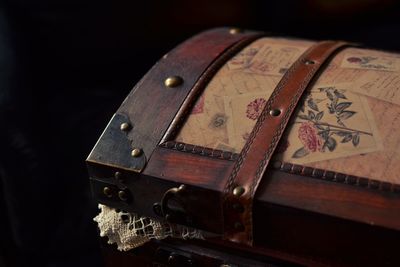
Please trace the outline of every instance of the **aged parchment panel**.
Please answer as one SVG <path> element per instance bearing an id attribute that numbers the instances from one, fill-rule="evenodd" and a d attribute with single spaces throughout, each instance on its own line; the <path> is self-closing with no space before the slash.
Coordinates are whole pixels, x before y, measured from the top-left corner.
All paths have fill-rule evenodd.
<path id="1" fill-rule="evenodd" d="M 310 89 L 293 117 L 274 158 L 287 162 L 360 176 L 400 184 L 400 133 L 400 55 L 378 51 L 349 48 L 336 55 Z M 239 153 L 253 128 L 260 113 L 272 92 L 286 71 L 293 63 L 313 42 L 300 40 L 264 38 L 251 44 L 226 63 L 217 73 L 197 102 L 186 122 L 177 137 L 176 141 Z"/>

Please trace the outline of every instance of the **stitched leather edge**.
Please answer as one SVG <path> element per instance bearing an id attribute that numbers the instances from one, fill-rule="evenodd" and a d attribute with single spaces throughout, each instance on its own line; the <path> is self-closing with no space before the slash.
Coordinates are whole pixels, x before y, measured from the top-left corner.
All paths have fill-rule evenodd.
<path id="1" fill-rule="evenodd" d="M 344 184 L 352 186 L 356 186 L 380 191 L 393 193 L 400 194 L 400 185 L 388 182 L 380 181 L 364 177 L 357 176 L 321 169 L 304 166 L 285 162 L 276 161 L 272 163 L 272 168 L 281 171 L 288 173 L 314 178 L 322 180 Z"/>
<path id="2" fill-rule="evenodd" d="M 393 183 L 381 181 L 374 179 L 337 172 L 300 165 L 287 162 L 275 161 L 270 164 L 273 169 L 288 173 L 321 180 L 353 186 L 366 188 L 379 191 L 390 193 L 400 194 L 400 185 Z M 238 159 L 240 153 L 234 153 L 221 150 L 213 149 L 201 146 L 173 141 L 168 141 L 160 145 L 160 147 L 174 150 L 185 153 L 195 154 L 200 156 L 223 160 L 234 161 Z"/>
<path id="3" fill-rule="evenodd" d="M 232 161 L 236 160 L 239 154 L 225 151 L 216 149 L 211 149 L 206 147 L 195 145 L 178 142 L 172 141 L 168 141 L 166 142 L 161 144 L 160 146 L 166 148 L 175 150 L 188 153 L 195 154 L 207 157 L 220 159 Z"/>
<path id="4" fill-rule="evenodd" d="M 215 75 L 225 64 L 230 59 L 243 49 L 258 39 L 266 36 L 266 33 L 256 33 L 253 35 L 249 36 L 233 45 L 224 51 L 222 55 L 215 59 L 199 78 L 192 88 L 189 94 L 186 98 L 184 102 L 178 111 L 174 119 L 168 128 L 165 134 L 160 143 L 160 145 L 168 141 L 172 141 L 176 136 L 189 114 L 197 100 L 206 88 L 209 82 L 213 79 Z"/>

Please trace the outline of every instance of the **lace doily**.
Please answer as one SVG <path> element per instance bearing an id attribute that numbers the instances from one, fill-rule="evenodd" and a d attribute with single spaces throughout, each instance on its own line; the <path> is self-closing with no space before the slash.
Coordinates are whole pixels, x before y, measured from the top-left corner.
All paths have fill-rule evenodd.
<path id="1" fill-rule="evenodd" d="M 133 213 L 129 213 L 111 208 L 105 205 L 99 204 L 100 213 L 93 220 L 97 222 L 100 230 L 100 236 L 104 237 L 108 237 L 108 243 L 110 244 L 117 243 L 118 250 L 125 251 L 141 246 L 152 239 L 163 239 L 167 237 L 171 237 L 185 239 L 197 238 L 198 239 L 204 239 L 202 231 L 182 226 L 159 221 L 146 217 L 142 217 Z"/>

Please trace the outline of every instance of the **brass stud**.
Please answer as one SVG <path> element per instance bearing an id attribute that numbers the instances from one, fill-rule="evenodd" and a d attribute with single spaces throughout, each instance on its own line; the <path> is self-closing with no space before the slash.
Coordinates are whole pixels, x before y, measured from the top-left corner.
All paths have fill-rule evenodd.
<path id="1" fill-rule="evenodd" d="M 242 195 L 245 191 L 245 189 L 243 187 L 239 186 L 238 186 L 234 188 L 233 193 L 234 195 L 238 197 Z"/>
<path id="2" fill-rule="evenodd" d="M 243 213 L 244 212 L 244 208 L 243 205 L 242 205 L 238 203 L 234 203 L 232 206 L 232 207 L 235 211 L 239 213 Z"/>
<path id="3" fill-rule="evenodd" d="M 124 191 L 122 190 L 118 192 L 118 197 L 123 201 L 127 201 L 128 199 L 128 194 Z"/>
<path id="4" fill-rule="evenodd" d="M 122 123 L 120 126 L 120 129 L 123 131 L 128 131 L 130 128 L 131 127 L 130 124 L 125 122 L 126 123 Z"/>
<path id="5" fill-rule="evenodd" d="M 273 109 L 271 110 L 270 110 L 269 114 L 274 117 L 276 117 L 280 115 L 281 114 L 281 110 L 277 109 Z"/>
<path id="6" fill-rule="evenodd" d="M 114 173 L 114 177 L 118 180 L 120 180 L 122 177 L 122 173 L 121 173 L 117 171 Z"/>
<path id="7" fill-rule="evenodd" d="M 107 187 L 104 187 L 103 190 L 103 194 L 109 198 L 111 198 L 113 196 L 111 188 Z"/>
<path id="8" fill-rule="evenodd" d="M 238 222 L 235 222 L 234 227 L 236 230 L 242 232 L 240 231 L 244 231 L 244 227 L 242 223 Z"/>
<path id="9" fill-rule="evenodd" d="M 167 78 L 164 82 L 165 86 L 171 88 L 176 87 L 182 84 L 183 83 L 183 79 L 179 76 L 171 76 Z"/>
<path id="10" fill-rule="evenodd" d="M 238 34 L 242 32 L 242 29 L 238 28 L 231 28 L 229 31 L 230 34 L 235 35 L 233 34 Z"/>
<path id="11" fill-rule="evenodd" d="M 133 149 L 131 153 L 132 157 L 139 157 L 140 156 L 142 152 L 140 148 L 137 148 Z"/>
<path id="12" fill-rule="evenodd" d="M 273 168 L 276 169 L 280 169 L 282 165 L 283 164 L 279 161 L 275 161 L 273 164 Z"/>
<path id="13" fill-rule="evenodd" d="M 175 254 L 171 254 L 168 258 L 168 265 L 175 263 L 176 259 L 176 255 Z"/>

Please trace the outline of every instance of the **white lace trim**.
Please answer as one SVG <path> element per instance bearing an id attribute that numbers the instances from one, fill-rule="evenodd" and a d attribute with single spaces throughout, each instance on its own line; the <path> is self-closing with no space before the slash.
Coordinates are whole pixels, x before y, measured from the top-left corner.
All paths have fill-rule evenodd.
<path id="1" fill-rule="evenodd" d="M 100 236 L 104 237 L 108 237 L 108 243 L 111 244 L 116 243 L 119 250 L 126 251 L 140 246 L 152 239 L 163 239 L 167 237 L 171 237 L 185 239 L 197 238 L 198 239 L 204 239 L 202 231 L 190 228 L 184 226 L 171 224 L 167 222 L 163 222 L 146 217 L 141 217 L 136 214 L 119 211 L 99 203 L 100 212 L 94 219 L 98 224 L 100 231 Z"/>

